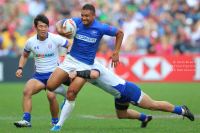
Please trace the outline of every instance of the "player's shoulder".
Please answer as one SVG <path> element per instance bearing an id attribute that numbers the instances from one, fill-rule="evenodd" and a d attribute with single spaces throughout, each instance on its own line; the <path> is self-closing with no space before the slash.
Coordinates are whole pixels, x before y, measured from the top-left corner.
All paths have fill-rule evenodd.
<path id="1" fill-rule="evenodd" d="M 48 38 L 52 38 L 60 36 L 59 35 L 52 33 L 48 32 Z"/>
<path id="2" fill-rule="evenodd" d="M 95 19 L 94 22 L 95 20 L 95 26 L 99 26 L 100 27 L 108 24 L 104 23 L 103 23 Z"/>
<path id="3" fill-rule="evenodd" d="M 37 34 L 29 38 L 28 39 L 26 42 L 28 44 L 30 44 L 34 42 L 37 38 Z"/>
<path id="4" fill-rule="evenodd" d="M 61 36 L 60 35 L 48 32 L 48 34 L 49 36 L 47 37 L 53 41 L 60 41 L 58 40 L 65 38 Z"/>
<path id="5" fill-rule="evenodd" d="M 76 24 L 77 25 L 81 23 L 82 23 L 82 19 L 79 17 L 73 17 L 75 18 L 71 18 Z"/>

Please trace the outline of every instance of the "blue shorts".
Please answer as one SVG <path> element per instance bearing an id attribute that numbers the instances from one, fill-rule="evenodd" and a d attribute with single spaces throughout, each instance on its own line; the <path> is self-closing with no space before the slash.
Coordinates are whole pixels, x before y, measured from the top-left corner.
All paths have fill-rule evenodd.
<path id="1" fill-rule="evenodd" d="M 115 98 L 115 102 L 119 103 L 123 103 L 121 104 L 128 102 L 134 105 L 138 105 L 138 104 L 142 99 L 143 95 L 141 89 L 135 84 L 131 82 L 126 81 L 125 85 L 125 89 L 123 93 L 121 94 L 121 98 Z"/>
<path id="2" fill-rule="evenodd" d="M 34 73 L 33 77 L 30 79 L 36 79 L 41 82 L 46 86 L 47 81 L 52 73 L 53 72 L 45 73 L 36 73 L 38 72 Z"/>

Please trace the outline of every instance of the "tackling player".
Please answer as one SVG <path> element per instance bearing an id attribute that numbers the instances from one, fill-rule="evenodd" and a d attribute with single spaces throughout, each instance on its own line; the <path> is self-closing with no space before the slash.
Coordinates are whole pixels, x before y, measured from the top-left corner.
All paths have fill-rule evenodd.
<path id="1" fill-rule="evenodd" d="M 148 122 L 152 120 L 152 116 L 137 112 L 137 111 L 130 109 L 128 109 L 130 103 L 141 108 L 153 110 L 153 111 L 158 110 L 166 112 L 170 112 L 178 114 L 188 118 L 192 121 L 194 121 L 194 116 L 190 111 L 186 105 L 180 106 L 182 107 L 173 105 L 166 101 L 155 101 L 150 98 L 146 93 L 142 92 L 140 88 L 135 84 L 124 80 L 120 78 L 109 70 L 109 69 L 105 67 L 101 64 L 98 62 L 96 60 L 93 66 L 93 70 L 77 71 L 72 72 L 69 76 L 71 80 L 75 79 L 76 76 L 87 78 L 87 81 L 109 93 L 115 97 L 115 105 L 117 117 L 120 119 L 137 119 L 141 121 L 142 121 L 141 127 L 146 127 Z M 59 119 L 63 119 L 64 121 L 59 121 L 54 128 L 50 130 L 52 131 L 59 131 L 67 118 L 70 114 L 69 112 L 69 114 Z M 66 109 L 64 105 L 63 109 Z"/>
<path id="2" fill-rule="evenodd" d="M 16 77 L 20 78 L 21 76 L 22 78 L 22 70 L 26 63 L 31 52 L 33 53 L 35 62 L 36 69 L 36 73 L 33 76 L 26 84 L 23 95 L 23 100 L 22 104 L 24 113 L 23 118 L 23 120 L 14 123 L 15 126 L 20 127 L 30 127 L 33 125 L 30 123 L 31 117 L 30 113 L 32 109 L 32 95 L 36 94 L 45 88 L 47 81 L 54 70 L 59 64 L 58 57 L 58 47 L 60 46 L 68 48 L 72 45 L 67 43 L 69 42 L 68 41 L 62 37 L 58 35 L 54 34 L 48 32 L 49 22 L 48 18 L 40 13 L 34 20 L 34 25 L 37 32 L 37 35 L 34 36 L 28 39 L 25 45 L 23 54 L 22 55 L 19 62 L 19 66 L 17 71 L 16 72 Z M 59 108 L 55 93 L 63 94 L 64 98 L 66 95 L 66 88 L 65 90 L 63 86 L 58 86 L 54 93 L 48 91 L 48 92 L 47 96 L 50 103 L 50 109 L 52 116 L 52 124 L 56 124 L 58 121 L 58 114 Z M 71 35 L 71 33 L 68 34 Z"/>

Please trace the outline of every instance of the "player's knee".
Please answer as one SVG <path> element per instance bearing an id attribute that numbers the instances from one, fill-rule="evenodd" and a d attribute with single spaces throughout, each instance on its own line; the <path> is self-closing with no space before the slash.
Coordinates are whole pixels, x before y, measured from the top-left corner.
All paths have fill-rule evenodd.
<path id="1" fill-rule="evenodd" d="M 55 100 L 56 100 L 56 94 L 52 93 L 48 93 L 47 97 L 49 102 L 51 102 Z"/>
<path id="2" fill-rule="evenodd" d="M 120 119 L 124 119 L 128 117 L 126 113 L 122 113 L 124 114 L 117 114 L 117 118 Z"/>
<path id="3" fill-rule="evenodd" d="M 119 119 L 123 119 L 124 117 L 121 115 L 117 115 L 118 120 Z"/>
<path id="4" fill-rule="evenodd" d="M 31 95 L 31 90 L 27 87 L 26 87 L 23 92 L 24 94 L 24 96 L 31 96 L 32 94 Z"/>
<path id="5" fill-rule="evenodd" d="M 66 99 L 70 101 L 74 101 L 76 97 L 77 93 L 74 91 L 70 91 L 68 90 L 66 97 Z"/>

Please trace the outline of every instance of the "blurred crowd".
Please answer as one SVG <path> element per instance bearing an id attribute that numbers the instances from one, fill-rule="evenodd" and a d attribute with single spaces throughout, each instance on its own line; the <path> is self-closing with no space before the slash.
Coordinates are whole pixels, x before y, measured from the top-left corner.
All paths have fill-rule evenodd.
<path id="1" fill-rule="evenodd" d="M 200 54 L 200 0 L 69 0 L 71 1 L 65 0 L 0 0 L 0 56 L 11 56 L 15 57 L 20 55 L 23 51 L 24 44 L 28 38 L 36 34 L 33 24 L 34 17 L 40 13 L 44 13 L 49 18 L 50 22 L 49 32 L 56 33 L 55 26 L 56 22 L 65 18 L 80 17 L 82 6 L 87 3 L 95 5 L 97 19 L 102 22 L 119 28 L 124 31 L 124 37 L 121 48 L 121 52 L 133 54 L 182 54 Z M 104 36 L 101 41 L 97 52 L 101 54 L 111 53 L 115 45 L 115 38 L 107 36 Z M 60 49 L 60 53 L 64 53 L 66 50 Z"/>

